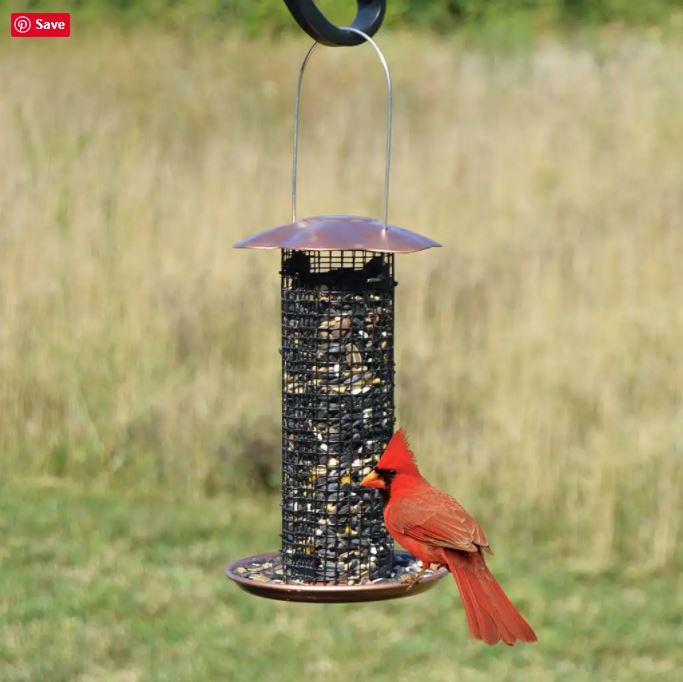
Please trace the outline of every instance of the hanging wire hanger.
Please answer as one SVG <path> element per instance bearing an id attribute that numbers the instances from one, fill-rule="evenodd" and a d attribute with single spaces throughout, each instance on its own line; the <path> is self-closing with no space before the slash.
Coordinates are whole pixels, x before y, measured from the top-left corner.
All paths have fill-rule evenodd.
<path id="1" fill-rule="evenodd" d="M 392 125 L 392 84 L 389 69 L 384 55 L 371 36 L 380 28 L 384 15 L 387 0 L 358 0 L 358 12 L 352 26 L 338 27 L 327 21 L 311 0 L 284 0 L 298 24 L 316 40 L 306 53 L 300 67 L 295 100 L 291 187 L 291 223 L 261 231 L 236 243 L 234 248 L 310 250 L 315 251 L 338 250 L 362 250 L 386 253 L 408 253 L 441 246 L 439 243 L 415 232 L 388 223 Z M 304 73 L 309 60 L 319 43 L 331 46 L 348 46 L 359 45 L 366 42 L 372 47 L 380 61 L 385 74 L 387 99 L 383 212 L 381 220 L 362 216 L 334 215 L 315 216 L 299 219 L 297 209 L 298 152 L 300 132 L 300 115 L 301 95 Z"/>
<path id="2" fill-rule="evenodd" d="M 371 45 L 378 57 L 384 70 L 386 82 L 386 127 L 384 195 L 383 204 L 383 230 L 386 231 L 388 226 L 389 194 L 391 159 L 393 92 L 390 71 L 385 57 L 378 45 L 371 37 L 362 31 L 352 26 L 340 29 L 344 32 L 356 35 L 363 41 L 367 41 Z M 294 134 L 292 164 L 291 196 L 292 210 L 292 222 L 297 223 L 297 193 L 298 159 L 301 95 L 304 73 L 309 60 L 319 43 L 315 41 L 306 54 L 301 64 L 297 85 L 294 114 Z"/>

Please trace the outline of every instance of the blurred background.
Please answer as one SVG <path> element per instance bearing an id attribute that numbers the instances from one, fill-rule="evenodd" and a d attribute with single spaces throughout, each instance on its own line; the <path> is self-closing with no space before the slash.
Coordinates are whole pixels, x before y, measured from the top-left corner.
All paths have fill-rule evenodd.
<path id="1" fill-rule="evenodd" d="M 388 0 L 387 20 L 378 36 L 396 83 L 390 221 L 440 240 L 446 248 L 397 258 L 397 414 L 430 481 L 454 494 L 485 526 L 494 549 L 491 567 L 539 633 L 539 645 L 494 650 L 470 641 L 455 587 L 448 578 L 427 595 L 397 602 L 343 606 L 290 605 L 251 598 L 222 577 L 228 561 L 279 547 L 279 255 L 231 250 L 236 239 L 288 220 L 293 96 L 298 66 L 309 43 L 280 0 L 84 0 L 69 2 L 3 2 L 0 53 L 0 675 L 1 681 L 141 680 L 511 681 L 672 680 L 683 677 L 682 500 L 683 472 L 683 0 Z M 300 188 L 300 214 L 382 212 L 384 79 L 370 48 L 321 50 L 309 68 L 304 90 Z M 10 11 L 72 11 L 71 39 L 10 39 Z M 319 2 L 332 20 L 347 24 L 355 14 L 354 1 Z"/>

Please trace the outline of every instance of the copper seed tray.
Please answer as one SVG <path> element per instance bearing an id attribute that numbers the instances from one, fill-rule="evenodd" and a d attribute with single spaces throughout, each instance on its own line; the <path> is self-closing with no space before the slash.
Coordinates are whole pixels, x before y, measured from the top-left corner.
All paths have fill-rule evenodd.
<path id="1" fill-rule="evenodd" d="M 435 571 L 426 571 L 421 579 L 410 588 L 407 584 L 399 579 L 393 578 L 372 582 L 350 585 L 294 582 L 290 583 L 255 580 L 240 574 L 239 569 L 254 563 L 271 561 L 279 557 L 279 552 L 270 552 L 241 559 L 229 565 L 225 571 L 226 576 L 238 584 L 240 588 L 254 595 L 272 599 L 297 602 L 330 603 L 367 602 L 407 597 L 423 593 L 431 588 L 449 572 L 443 567 Z M 395 565 L 405 566 L 407 561 L 417 562 L 408 553 L 397 551 L 394 555 Z"/>

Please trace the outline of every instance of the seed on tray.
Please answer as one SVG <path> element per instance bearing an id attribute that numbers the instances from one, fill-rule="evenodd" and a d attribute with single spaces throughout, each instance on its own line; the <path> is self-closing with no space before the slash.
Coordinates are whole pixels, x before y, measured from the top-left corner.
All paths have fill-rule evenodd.
<path id="1" fill-rule="evenodd" d="M 402 552 L 395 555 L 389 565 L 389 569 L 386 576 L 373 575 L 372 565 L 377 559 L 376 555 L 372 554 L 368 561 L 359 561 L 352 552 L 342 552 L 335 555 L 330 553 L 322 563 L 323 572 L 328 575 L 326 582 L 334 582 L 340 566 L 344 567 L 351 563 L 356 570 L 356 575 L 352 578 L 341 582 L 348 584 L 354 584 L 358 582 L 368 580 L 373 583 L 379 583 L 385 581 L 402 582 L 411 575 L 415 575 L 421 568 L 420 562 Z M 286 577 L 283 569 L 282 554 L 278 554 L 275 558 L 267 561 L 255 560 L 234 570 L 241 577 L 259 583 L 304 583 L 308 581 Z M 426 569 L 425 574 L 426 578 L 434 574 L 431 569 Z"/>

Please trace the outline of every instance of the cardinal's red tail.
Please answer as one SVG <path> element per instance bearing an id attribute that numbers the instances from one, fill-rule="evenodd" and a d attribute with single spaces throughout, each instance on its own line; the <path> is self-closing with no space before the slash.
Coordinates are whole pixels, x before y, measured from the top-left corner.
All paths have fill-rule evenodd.
<path id="1" fill-rule="evenodd" d="M 533 642 L 537 640 L 536 634 L 527 622 L 510 601 L 486 565 L 481 551 L 471 553 L 458 551 L 444 550 L 445 558 L 458 587 L 465 611 L 470 631 L 473 637 L 489 644 L 494 644 L 501 640 L 508 645 L 513 645 L 516 641 Z"/>

